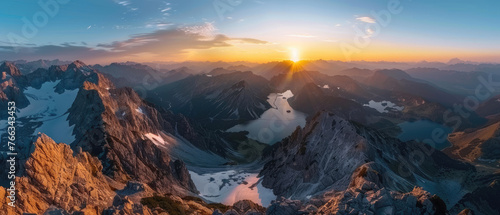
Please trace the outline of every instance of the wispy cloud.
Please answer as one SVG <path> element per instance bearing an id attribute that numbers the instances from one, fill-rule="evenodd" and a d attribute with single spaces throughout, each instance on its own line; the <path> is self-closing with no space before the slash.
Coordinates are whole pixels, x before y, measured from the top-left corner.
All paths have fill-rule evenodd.
<path id="1" fill-rule="evenodd" d="M 168 22 L 150 22 L 145 25 L 145 28 L 151 28 L 164 29 L 174 25 L 174 23 Z"/>
<path id="2" fill-rule="evenodd" d="M 169 7 L 167 8 L 165 8 L 160 11 L 162 12 L 166 12 L 171 10 L 173 8 Z"/>
<path id="3" fill-rule="evenodd" d="M 373 29 L 369 28 L 367 30 L 366 28 L 366 33 L 364 37 L 365 38 L 369 38 L 375 36 L 375 31 Z"/>
<path id="4" fill-rule="evenodd" d="M 189 26 L 181 28 L 181 30 L 185 32 L 187 34 L 191 34 L 200 35 L 204 37 L 210 38 L 214 36 L 217 30 L 213 22 L 205 22 L 205 23 L 201 25 L 197 25 Z"/>
<path id="5" fill-rule="evenodd" d="M 117 3 L 123 6 L 127 6 L 131 4 L 131 2 L 129 1 L 116 1 Z"/>
<path id="6" fill-rule="evenodd" d="M 355 19 L 366 23 L 376 23 L 376 20 L 370 17 L 359 17 Z"/>

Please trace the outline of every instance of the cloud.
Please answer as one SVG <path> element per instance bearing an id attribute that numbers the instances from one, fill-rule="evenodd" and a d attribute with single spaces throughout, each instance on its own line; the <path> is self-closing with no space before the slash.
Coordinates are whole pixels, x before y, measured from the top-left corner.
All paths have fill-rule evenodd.
<path id="1" fill-rule="evenodd" d="M 206 37 L 212 37 L 214 36 L 217 29 L 213 23 L 209 22 L 205 22 L 204 24 L 200 25 L 189 26 L 181 28 L 181 30 L 188 34 L 200 35 Z"/>
<path id="2" fill-rule="evenodd" d="M 299 34 L 294 34 L 292 35 L 288 35 L 286 36 L 292 37 L 307 38 L 313 38 L 318 37 L 313 35 Z"/>
<path id="3" fill-rule="evenodd" d="M 116 3 L 123 6 L 127 6 L 131 4 L 131 2 L 129 1 L 115 1 Z"/>
<path id="4" fill-rule="evenodd" d="M 355 19 L 366 23 L 376 23 L 376 20 L 370 17 L 359 17 Z"/>
<path id="5" fill-rule="evenodd" d="M 257 40 L 259 39 L 247 38 L 233 38 L 229 40 L 233 41 L 237 41 L 241 43 L 245 43 L 258 44 L 268 44 L 268 42 L 267 41 Z"/>
<path id="6" fill-rule="evenodd" d="M 375 36 L 375 31 L 373 29 L 369 28 L 367 29 L 366 30 L 366 36 L 365 34 L 364 38 L 369 38 Z"/>
<path id="7" fill-rule="evenodd" d="M 174 25 L 174 23 L 168 22 L 151 22 L 147 24 L 146 23 L 145 28 L 153 28 L 164 29 L 166 28 Z"/>
<path id="8" fill-rule="evenodd" d="M 34 60 L 41 58 L 46 58 L 68 60 L 73 60 L 78 59 L 86 61 L 101 62 L 117 61 L 125 59 L 132 59 L 138 56 L 145 56 L 161 58 L 171 58 L 178 59 L 191 50 L 209 49 L 213 48 L 234 46 L 235 43 L 258 44 L 267 44 L 268 42 L 252 38 L 235 38 L 220 34 L 217 35 L 215 25 L 208 23 L 196 26 L 180 27 L 165 29 L 161 29 L 150 33 L 134 35 L 126 40 L 101 44 L 91 47 L 84 45 L 67 43 L 59 45 L 48 45 L 32 47 L 28 47 L 0 46 L 0 59 L 13 60 L 21 59 Z"/>

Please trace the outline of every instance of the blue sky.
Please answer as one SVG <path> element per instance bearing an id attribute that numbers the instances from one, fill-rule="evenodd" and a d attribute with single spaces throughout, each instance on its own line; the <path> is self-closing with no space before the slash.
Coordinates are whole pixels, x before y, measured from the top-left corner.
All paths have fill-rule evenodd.
<path id="1" fill-rule="evenodd" d="M 346 57 L 339 44 L 354 45 L 357 51 L 351 57 L 357 60 L 443 60 L 456 57 L 479 61 L 497 61 L 500 57 L 500 12 L 500 1 L 488 0 L 444 0 L 440 1 L 422 0 L 312 0 L 308 1 L 288 0 L 178 0 L 171 1 L 155 0 L 44 0 L 38 1 L 19 0 L 15 1 L 2 1 L 0 9 L 0 58 L 33 58 L 81 58 L 93 61 L 160 60 L 215 60 L 219 54 L 221 60 L 239 60 L 224 53 L 240 56 L 241 60 L 267 61 L 259 59 L 264 55 L 269 61 L 288 57 L 288 49 L 298 47 L 305 59 L 342 59 Z M 386 26 L 381 27 L 378 34 L 373 34 L 374 26 L 382 23 L 373 16 L 373 12 L 387 11 L 389 2 L 399 2 L 402 13 L 391 14 L 391 22 Z M 36 26 L 37 32 L 27 36 L 23 34 L 24 18 L 33 24 L 33 17 L 44 17 L 48 17 L 46 25 Z M 353 41 L 356 37 L 356 28 L 362 30 L 370 41 L 368 46 L 356 46 Z M 57 2 L 58 11 L 53 16 L 47 15 L 38 2 L 52 3 Z M 12 43 L 12 35 L 24 40 Z M 398 59 L 398 53 L 409 53 Z"/>

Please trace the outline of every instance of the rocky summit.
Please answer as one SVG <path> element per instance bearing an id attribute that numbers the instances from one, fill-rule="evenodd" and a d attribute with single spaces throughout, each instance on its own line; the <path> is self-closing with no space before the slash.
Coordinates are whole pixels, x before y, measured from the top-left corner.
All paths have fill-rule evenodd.
<path id="1" fill-rule="evenodd" d="M 49 137 L 44 134 L 40 134 L 34 144 L 35 149 L 26 163 L 25 168 L 26 175 L 21 177 L 17 177 L 15 181 L 18 189 L 17 198 L 17 203 L 15 208 L 9 206 L 5 204 L 6 196 L 6 189 L 2 187 L 0 189 L 2 210 L 10 214 L 32 213 L 37 214 L 42 214 L 51 207 L 55 207 L 67 211 L 81 211 L 87 214 L 97 214 L 112 203 L 114 195 L 113 187 L 109 185 L 107 177 L 102 174 L 102 166 L 100 161 L 86 152 L 81 151 L 74 153 L 70 146 L 64 143 L 56 143 Z"/>
<path id="2" fill-rule="evenodd" d="M 297 214 L 305 213 L 322 214 L 443 214 L 460 201 L 470 201 L 470 197 L 463 194 L 477 189 L 477 180 L 493 181 L 497 176 L 481 174 L 471 165 L 453 160 L 441 152 L 421 143 L 411 142 L 404 143 L 370 129 L 327 112 L 321 112 L 310 119 L 305 128 L 296 130 L 291 136 L 274 146 L 272 151 L 264 159 L 268 160 L 260 174 L 263 178 L 263 185 L 272 189 L 276 195 L 288 198 L 276 201 L 267 209 L 275 214 L 284 214 L 279 211 L 292 211 Z M 482 204 L 487 206 L 493 202 L 491 197 Z M 419 160 L 413 159 L 418 154 Z M 429 194 L 429 190 L 435 194 Z"/>

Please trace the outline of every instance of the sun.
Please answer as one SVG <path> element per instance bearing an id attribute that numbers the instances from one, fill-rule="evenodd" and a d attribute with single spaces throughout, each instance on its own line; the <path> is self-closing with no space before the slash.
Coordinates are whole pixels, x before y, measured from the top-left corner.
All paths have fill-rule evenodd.
<path id="1" fill-rule="evenodd" d="M 296 62 L 300 61 L 299 50 L 295 48 L 290 48 L 291 53 L 290 51 L 291 56 L 290 60 L 296 63 Z"/>

